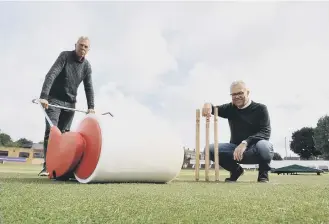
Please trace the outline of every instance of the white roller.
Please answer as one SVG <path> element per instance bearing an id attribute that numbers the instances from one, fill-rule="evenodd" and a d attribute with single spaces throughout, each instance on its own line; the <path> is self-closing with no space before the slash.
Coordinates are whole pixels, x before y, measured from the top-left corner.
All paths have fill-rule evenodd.
<path id="1" fill-rule="evenodd" d="M 184 156 L 184 151 L 182 143 L 173 128 L 169 127 L 166 122 L 161 121 L 153 116 L 146 120 L 143 120 L 133 116 L 121 116 L 117 113 L 114 118 L 109 116 L 87 115 L 84 119 L 91 117 L 97 119 L 102 131 L 102 145 L 100 157 L 96 168 L 89 178 L 81 179 L 76 176 L 77 180 L 82 183 L 109 182 L 138 182 L 167 183 L 174 179 L 180 172 Z"/>

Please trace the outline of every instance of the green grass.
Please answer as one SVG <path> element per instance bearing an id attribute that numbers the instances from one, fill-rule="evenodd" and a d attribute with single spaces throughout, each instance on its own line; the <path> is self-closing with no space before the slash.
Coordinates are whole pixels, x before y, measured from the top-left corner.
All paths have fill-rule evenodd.
<path id="1" fill-rule="evenodd" d="M 166 185 L 148 184 L 91 184 L 87 185 L 71 182 L 55 182 L 43 177 L 36 177 L 41 167 L 33 165 L 12 165 L 0 164 L 0 215 L 3 223 L 7 224 L 32 223 L 116 223 L 139 223 L 143 224 L 150 223 L 190 223 L 249 223 L 329 223 L 329 174 L 318 175 L 314 174 L 296 175 L 281 175 L 271 174 L 271 183 L 256 183 L 257 172 L 249 171 L 236 183 L 217 183 L 213 182 L 205 183 L 203 175 L 205 171 L 200 171 L 201 182 L 194 182 L 194 171 L 182 171 L 178 179 Z M 222 182 L 228 175 L 226 171 L 220 171 L 220 178 Z M 211 171 L 211 182 L 214 177 L 213 171 Z"/>

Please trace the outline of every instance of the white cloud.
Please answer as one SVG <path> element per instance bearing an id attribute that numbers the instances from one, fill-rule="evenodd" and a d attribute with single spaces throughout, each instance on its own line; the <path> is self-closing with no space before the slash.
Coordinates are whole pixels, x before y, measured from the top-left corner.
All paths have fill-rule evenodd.
<path id="1" fill-rule="evenodd" d="M 0 128 L 16 139 L 23 136 L 38 141 L 43 139 L 44 119 L 39 107 L 31 103 L 31 99 L 39 95 L 45 74 L 61 51 L 73 49 L 75 40 L 82 34 L 91 37 L 92 49 L 89 56 L 93 68 L 96 97 L 96 109 L 100 111 L 108 110 L 119 116 L 127 105 L 134 105 L 131 109 L 132 116 L 141 117 L 149 113 L 173 125 L 186 146 L 193 148 L 195 139 L 195 109 L 201 107 L 204 102 L 209 101 L 218 104 L 229 102 L 229 84 L 236 79 L 244 79 L 250 87 L 253 99 L 268 105 L 273 129 L 273 140 L 277 151 L 284 155 L 284 137 L 291 137 L 291 132 L 304 126 L 315 126 L 317 119 L 328 111 L 328 93 L 327 82 L 329 50 L 329 19 L 327 3 L 191 3 L 96 3 L 19 3 L 3 3 L 0 10 L 8 19 L 2 30 L 5 35 L 1 37 L 4 48 L 1 60 L 2 69 L 0 87 L 1 95 L 0 102 L 3 106 L 1 110 Z M 229 141 L 229 129 L 226 120 L 219 119 L 219 141 Z M 82 85 L 79 90 L 78 108 L 86 108 L 86 101 Z M 154 100 L 146 104 L 143 99 L 153 96 Z M 202 129 L 202 140 L 200 144 L 204 145 L 204 129 Z M 154 109 L 156 105 L 162 105 L 161 109 Z M 83 115 L 77 114 L 75 122 Z M 15 17 L 13 13 L 18 13 L 21 17 Z"/>
<path id="2" fill-rule="evenodd" d="M 116 80 L 125 91 L 137 93 L 153 92 L 157 90 L 161 85 L 159 77 L 165 73 L 176 69 L 177 64 L 173 56 L 168 52 L 166 40 L 164 38 L 161 34 L 161 29 L 151 21 L 145 21 L 133 20 L 129 27 L 130 29 L 122 34 L 122 37 L 110 51 L 112 56 L 109 60 L 111 67 L 112 74 L 115 73 Z"/>

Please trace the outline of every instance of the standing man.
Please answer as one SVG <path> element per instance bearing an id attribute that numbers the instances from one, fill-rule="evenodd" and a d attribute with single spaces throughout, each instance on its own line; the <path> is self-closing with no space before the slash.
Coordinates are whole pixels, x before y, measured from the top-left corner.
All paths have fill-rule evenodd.
<path id="1" fill-rule="evenodd" d="M 75 50 L 61 52 L 57 59 L 47 74 L 45 78 L 40 96 L 40 102 L 45 109 L 53 125 L 57 126 L 62 133 L 69 131 L 74 117 L 74 112 L 53 107 L 48 107 L 48 103 L 71 108 L 75 108 L 77 93 L 79 85 L 83 82 L 88 105 L 88 113 L 94 113 L 94 93 L 92 81 L 92 71 L 91 66 L 87 59 L 85 58 L 90 48 L 90 42 L 88 37 L 80 37 L 75 45 Z M 46 169 L 46 157 L 48 142 L 50 131 L 50 126 L 46 119 L 46 125 L 44 137 L 44 162 L 42 171 L 38 174 L 41 176 L 47 176 L 49 175 Z"/>
<path id="2" fill-rule="evenodd" d="M 219 165 L 230 172 L 230 177 L 225 179 L 226 182 L 235 182 L 244 172 L 243 168 L 238 164 L 259 164 L 258 182 L 268 182 L 269 180 L 268 171 L 270 171 L 270 163 L 273 157 L 273 146 L 269 141 L 271 133 L 271 128 L 269 115 L 266 105 L 252 101 L 249 97 L 249 91 L 243 81 L 232 82 L 230 90 L 233 102 L 217 106 L 218 110 L 218 116 L 224 118 L 228 119 L 231 133 L 231 138 L 229 143 L 219 143 L 218 147 L 219 155 Z M 206 117 L 214 114 L 214 106 L 210 103 L 205 103 L 201 114 Z M 209 148 L 210 160 L 214 161 L 214 147 L 213 143 Z"/>

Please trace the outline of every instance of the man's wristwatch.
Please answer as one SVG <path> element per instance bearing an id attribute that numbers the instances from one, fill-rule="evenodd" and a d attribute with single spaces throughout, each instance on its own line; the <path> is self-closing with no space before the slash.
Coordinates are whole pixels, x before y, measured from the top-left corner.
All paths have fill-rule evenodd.
<path id="1" fill-rule="evenodd" d="M 246 145 L 247 147 L 248 144 L 246 140 L 243 140 L 241 143 Z"/>

